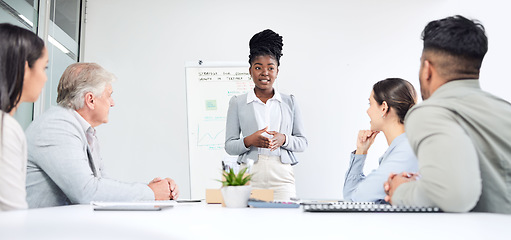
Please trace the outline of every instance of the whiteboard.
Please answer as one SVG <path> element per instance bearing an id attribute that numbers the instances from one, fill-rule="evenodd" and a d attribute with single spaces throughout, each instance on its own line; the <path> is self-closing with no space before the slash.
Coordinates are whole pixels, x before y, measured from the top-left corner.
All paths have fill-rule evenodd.
<path id="1" fill-rule="evenodd" d="M 230 98 L 235 95 L 243 94 L 252 89 L 254 84 L 248 71 L 249 67 L 248 63 L 235 63 L 212 62 L 193 65 L 188 63 L 186 68 L 186 79 L 188 126 L 188 142 L 190 173 L 190 186 L 191 198 L 205 198 L 205 189 L 210 188 L 218 188 L 222 185 L 216 180 L 221 178 L 221 162 L 225 159 L 232 161 L 232 157 L 227 154 L 224 149 L 226 121 L 226 117 Z"/>

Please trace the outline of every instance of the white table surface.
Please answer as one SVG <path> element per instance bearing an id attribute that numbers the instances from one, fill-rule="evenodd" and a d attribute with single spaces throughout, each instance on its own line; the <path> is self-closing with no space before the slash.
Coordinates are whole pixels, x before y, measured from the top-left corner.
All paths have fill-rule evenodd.
<path id="1" fill-rule="evenodd" d="M 94 211 L 91 205 L 78 205 L 49 208 L 0 212 L 0 240 L 20 239 L 192 239 L 393 239 L 511 239 L 511 215 L 483 213 L 466 213 L 462 214 L 450 213 L 313 213 L 305 212 L 301 209 L 246 208 L 238 209 L 224 208 L 217 204 L 209 205 L 202 203 L 177 203 L 174 207 L 157 211 Z"/>

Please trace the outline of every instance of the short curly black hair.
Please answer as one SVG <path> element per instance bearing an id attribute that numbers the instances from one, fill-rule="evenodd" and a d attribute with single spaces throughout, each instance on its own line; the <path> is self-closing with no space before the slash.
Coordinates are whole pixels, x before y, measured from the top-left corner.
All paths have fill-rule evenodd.
<path id="1" fill-rule="evenodd" d="M 283 40 L 282 36 L 269 29 L 260 32 L 254 35 L 250 40 L 249 45 L 250 49 L 249 62 L 251 66 L 256 57 L 263 56 L 269 56 L 273 58 L 277 61 L 277 66 L 280 66 L 280 58 L 283 54 L 282 55 Z"/>

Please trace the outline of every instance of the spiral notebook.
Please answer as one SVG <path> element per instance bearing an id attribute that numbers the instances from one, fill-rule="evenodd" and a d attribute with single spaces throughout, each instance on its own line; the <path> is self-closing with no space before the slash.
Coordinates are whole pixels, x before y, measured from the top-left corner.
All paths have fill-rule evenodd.
<path id="1" fill-rule="evenodd" d="M 395 206 L 388 204 L 383 204 L 368 202 L 337 202 L 333 203 L 308 203 L 302 204 L 304 212 L 380 212 L 413 213 L 427 213 L 442 212 L 442 210 L 437 207 L 422 207 L 400 206 Z"/>

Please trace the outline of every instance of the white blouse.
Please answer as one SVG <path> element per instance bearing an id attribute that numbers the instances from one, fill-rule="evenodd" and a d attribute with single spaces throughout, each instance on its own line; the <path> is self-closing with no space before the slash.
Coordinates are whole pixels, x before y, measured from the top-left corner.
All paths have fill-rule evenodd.
<path id="1" fill-rule="evenodd" d="M 0 210 L 2 211 L 18 209 L 24 209 L 28 208 L 26 200 L 26 182 L 27 160 L 27 143 L 23 129 L 15 119 L 7 113 L 0 111 L 0 134 L 1 138 L 0 145 Z"/>
<path id="2" fill-rule="evenodd" d="M 267 100 L 266 104 L 261 101 L 255 94 L 254 91 L 249 91 L 247 95 L 247 103 L 253 102 L 253 104 L 256 121 L 258 125 L 258 129 L 262 129 L 268 126 L 268 131 L 273 131 L 280 132 L 280 128 L 282 119 L 282 112 L 280 104 L 281 104 L 282 100 L 280 93 L 276 91 L 273 97 Z M 267 148 L 259 148 L 257 152 L 261 155 L 266 155 L 281 156 L 280 148 L 273 151 Z M 273 136 L 268 134 L 264 133 L 262 135 L 270 138 Z"/>

